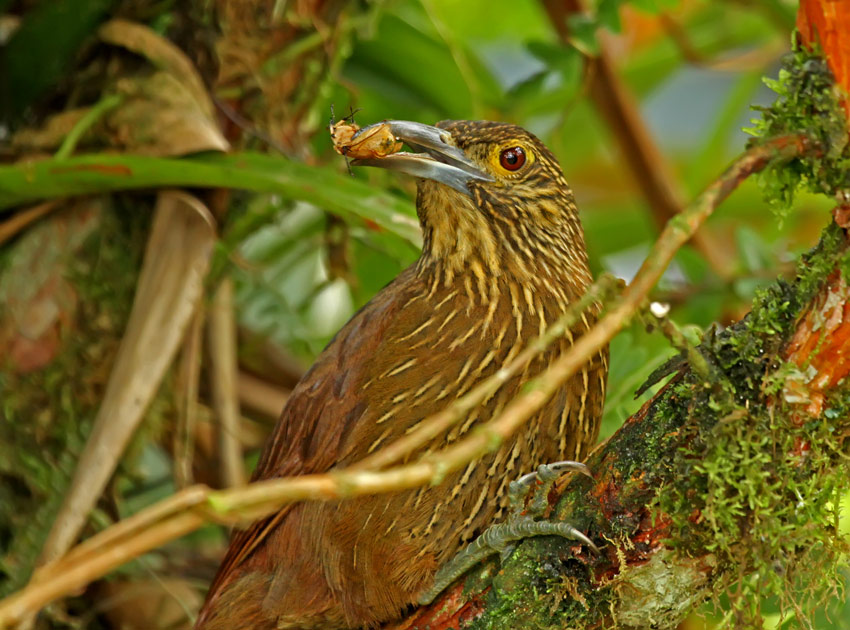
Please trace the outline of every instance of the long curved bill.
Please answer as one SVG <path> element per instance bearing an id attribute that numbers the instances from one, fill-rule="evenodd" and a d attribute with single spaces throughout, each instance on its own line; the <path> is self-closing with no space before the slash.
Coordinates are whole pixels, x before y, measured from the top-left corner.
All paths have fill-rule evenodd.
<path id="1" fill-rule="evenodd" d="M 381 125 L 387 126 L 396 140 L 403 142 L 418 153 L 401 152 L 379 157 L 354 159 L 351 164 L 357 166 L 373 166 L 393 170 L 442 183 L 469 196 L 468 182 L 475 180 L 484 181 L 493 181 L 492 177 L 480 169 L 466 156 L 464 152 L 451 144 L 451 137 L 448 131 L 432 126 L 410 121 L 398 121 L 392 120 L 361 128 L 357 135 L 364 136 L 372 129 Z"/>

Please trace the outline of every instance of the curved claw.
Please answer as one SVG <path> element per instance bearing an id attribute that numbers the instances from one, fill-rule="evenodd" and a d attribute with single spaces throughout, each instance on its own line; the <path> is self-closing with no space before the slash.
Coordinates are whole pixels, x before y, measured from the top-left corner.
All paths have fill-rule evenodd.
<path id="1" fill-rule="evenodd" d="M 582 532 L 572 527 L 572 536 L 589 547 L 596 555 L 600 555 L 601 551 L 589 537 Z"/>

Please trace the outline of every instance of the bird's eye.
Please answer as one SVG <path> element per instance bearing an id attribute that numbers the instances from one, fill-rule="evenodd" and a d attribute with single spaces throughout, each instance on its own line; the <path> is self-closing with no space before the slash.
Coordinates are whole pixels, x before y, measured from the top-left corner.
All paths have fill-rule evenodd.
<path id="1" fill-rule="evenodd" d="M 516 171 L 524 165 L 526 161 L 526 155 L 524 149 L 521 147 L 517 146 L 503 150 L 500 155 L 500 165 L 505 169 L 509 171 Z"/>

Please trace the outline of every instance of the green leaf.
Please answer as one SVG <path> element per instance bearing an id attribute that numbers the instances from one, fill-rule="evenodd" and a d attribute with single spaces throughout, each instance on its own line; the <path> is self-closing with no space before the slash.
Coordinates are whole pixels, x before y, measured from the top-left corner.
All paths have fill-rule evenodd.
<path id="1" fill-rule="evenodd" d="M 541 41 L 534 41 L 526 43 L 526 49 L 535 57 L 547 66 L 547 70 L 535 74 L 513 87 L 508 94 L 509 108 L 515 117 L 523 119 L 542 113 L 561 112 L 575 97 L 581 84 L 582 56 L 575 48 Z"/>
<path id="2" fill-rule="evenodd" d="M 6 46 L 0 48 L 0 67 L 3 71 L 0 75 L 0 118 L 8 120 L 17 118 L 37 99 L 64 77 L 69 67 L 74 61 L 79 48 L 105 17 L 114 4 L 114 0 L 65 0 L 39 3 L 36 8 L 26 14 L 20 26 Z"/>
<path id="3" fill-rule="evenodd" d="M 542 41 L 531 41 L 526 44 L 526 49 L 536 58 L 543 62 L 551 70 L 555 70 L 561 73 L 568 82 L 577 81 L 580 75 L 581 65 L 581 55 L 575 48 Z"/>
<path id="4" fill-rule="evenodd" d="M 545 82 L 552 74 L 547 71 L 542 71 L 532 75 L 511 88 L 507 95 L 511 104 L 526 104 L 531 101 L 538 99 L 545 89 Z"/>
<path id="5" fill-rule="evenodd" d="M 622 31 L 622 25 L 619 14 L 619 10 L 622 0 L 601 0 L 597 9 L 597 15 L 600 25 L 608 29 L 613 32 L 618 33 Z"/>
<path id="6" fill-rule="evenodd" d="M 287 199 L 306 201 L 325 209 L 345 219 L 378 231 L 385 231 L 418 248 L 421 238 L 413 207 L 410 202 L 376 189 L 355 178 L 339 174 L 326 167 L 315 167 L 277 157 L 251 153 L 226 155 L 208 154 L 179 159 L 126 155 L 86 155 L 63 160 L 54 159 L 0 166 L 0 210 L 41 199 L 164 186 L 223 187 L 278 194 Z"/>
<path id="7" fill-rule="evenodd" d="M 386 117 L 382 112 L 391 111 L 394 118 L 404 117 L 419 120 L 446 118 L 469 118 L 474 112 L 475 100 L 472 89 L 479 90 L 481 99 L 486 102 L 496 102 L 500 94 L 497 83 L 468 47 L 462 48 L 474 76 L 476 85 L 470 86 L 445 42 L 437 39 L 396 16 L 388 15 L 380 23 L 378 35 L 375 39 L 359 43 L 344 69 L 346 78 L 357 84 L 361 92 L 357 105 L 365 108 L 364 119 L 369 116 Z"/>
<path id="8" fill-rule="evenodd" d="M 577 13 L 572 15 L 568 19 L 568 23 L 570 34 L 569 42 L 585 55 L 594 56 L 599 53 L 599 45 L 596 34 L 599 25 L 595 19 L 586 15 Z"/>

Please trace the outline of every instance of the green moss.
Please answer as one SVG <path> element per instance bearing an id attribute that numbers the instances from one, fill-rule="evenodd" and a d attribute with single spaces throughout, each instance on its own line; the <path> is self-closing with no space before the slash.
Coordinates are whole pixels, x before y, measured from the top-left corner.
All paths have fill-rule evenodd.
<path id="1" fill-rule="evenodd" d="M 803 134 L 824 148 L 820 156 L 795 160 L 787 164 L 776 164 L 761 174 L 760 181 L 766 199 L 780 216 L 785 216 L 791 205 L 796 191 L 801 188 L 831 196 L 850 187 L 850 157 L 847 150 L 848 136 L 845 113 L 841 106 L 840 94 L 825 60 L 817 51 L 799 49 L 785 56 L 777 80 L 764 80 L 768 86 L 778 94 L 775 102 L 768 107 L 755 107 L 763 116 L 749 132 L 760 138 L 791 134 Z"/>
<path id="2" fill-rule="evenodd" d="M 805 625 L 805 611 L 831 592 L 844 547 L 836 535 L 834 506 L 847 485 L 838 420 L 850 417 L 850 408 L 844 394 L 829 402 L 822 418 L 798 427 L 784 406 L 768 408 L 767 397 L 776 393 L 794 368 L 775 359 L 791 332 L 804 305 L 809 303 L 837 262 L 845 256 L 842 232 L 833 226 L 826 231 L 818 249 L 801 260 L 798 277 L 794 283 L 779 281 L 758 296 L 751 315 L 726 331 L 709 331 L 700 348 L 715 378 L 713 382 L 682 371 L 646 412 L 653 421 L 627 423 L 616 435 L 616 457 L 605 459 L 610 468 L 598 472 L 611 480 L 612 494 L 583 501 L 589 480 L 577 480 L 558 506 L 558 515 L 598 538 L 602 531 L 624 565 L 629 557 L 646 559 L 602 587 L 592 558 L 576 559 L 562 541 L 546 538 L 525 541 L 492 582 L 491 607 L 473 626 L 477 628 L 540 627 L 591 627 L 621 624 L 642 627 L 641 620 L 676 619 L 709 588 L 706 566 L 719 568 L 718 574 L 745 577 L 730 585 L 732 616 L 741 625 L 756 622 L 760 603 L 770 596 L 797 610 L 797 621 Z M 633 539 L 649 509 L 656 519 L 672 515 L 671 533 L 680 559 L 658 554 L 651 541 Z M 810 445 L 803 461 L 794 454 L 802 439 Z M 610 517 L 602 524 L 593 521 L 601 504 Z M 658 598 L 657 587 L 661 583 L 669 585 L 670 599 Z M 608 575 L 604 556 L 597 561 Z M 624 603 L 612 610 L 612 600 Z"/>
<path id="3" fill-rule="evenodd" d="M 615 455 L 589 461 L 589 466 L 611 486 L 610 495 L 598 486 L 588 501 L 589 479 L 575 478 L 556 509 L 558 519 L 566 520 L 596 539 L 605 538 L 614 550 L 614 567 L 610 549 L 598 558 L 574 558 L 572 546 L 548 537 L 526 540 L 493 578 L 487 610 L 471 627 L 484 629 L 629 626 L 646 628 L 645 620 L 676 619 L 715 585 L 718 598 L 728 591 L 732 609 L 728 614 L 739 626 L 758 625 L 760 603 L 771 597 L 795 610 L 797 622 L 805 626 L 807 611 L 833 591 L 845 546 L 837 535 L 835 505 L 849 486 L 842 439 L 850 419 L 850 387 L 828 401 L 822 417 L 802 425 L 794 422 L 793 408 L 782 402 L 768 404 L 800 370 L 777 359 L 805 306 L 810 303 L 836 265 L 847 256 L 843 232 L 832 225 L 813 252 L 801 259 L 795 282 L 778 281 L 757 296 L 750 316 L 726 331 L 710 330 L 699 347 L 712 375 L 711 383 L 683 368 L 646 413 L 650 421 L 626 423 L 609 446 Z M 652 535 L 647 536 L 646 518 L 651 518 L 658 536 L 671 536 L 661 554 Z M 733 576 L 728 582 L 712 585 L 714 575 Z M 658 597 L 657 586 L 667 584 L 667 598 Z M 617 564 L 630 568 L 619 573 Z"/>
<path id="4" fill-rule="evenodd" d="M 735 407 L 711 409 L 710 394 L 698 387 L 691 376 L 677 389 L 683 403 L 690 393 L 687 405 L 695 426 L 686 447 L 675 452 L 676 477 L 686 482 L 665 488 L 658 496 L 658 509 L 674 516 L 674 538 L 684 542 L 681 553 L 709 550 L 732 569 L 726 574 L 736 576 L 728 592 L 739 623 L 757 623 L 760 603 L 771 596 L 797 611 L 797 622 L 805 624 L 805 612 L 833 588 L 845 545 L 837 535 L 837 507 L 840 496 L 850 488 L 842 435 L 850 401 L 850 388 L 831 399 L 821 418 L 801 424 L 795 418 L 793 407 L 776 395 L 799 368 L 778 363 L 776 357 L 791 333 L 803 306 L 811 300 L 837 262 L 844 258 L 843 236 L 836 227 L 829 228 L 817 249 L 802 260 L 795 285 L 779 281 L 758 295 L 750 316 L 724 333 L 707 336 L 702 350 L 710 356 L 735 394 Z"/>
<path id="5" fill-rule="evenodd" d="M 600 619 L 599 607 L 606 607 L 604 594 L 606 589 L 599 589 L 587 598 L 579 594 L 589 592 L 590 570 L 588 566 L 563 554 L 563 547 L 559 539 L 550 537 L 535 540 L 534 545 L 522 545 L 505 563 L 502 570 L 493 576 L 490 600 L 486 615 L 476 620 L 470 627 L 480 630 L 503 630 L 519 628 L 546 628 L 563 627 L 564 622 L 575 623 L 576 619 Z M 564 593 L 573 594 L 565 598 Z"/>

